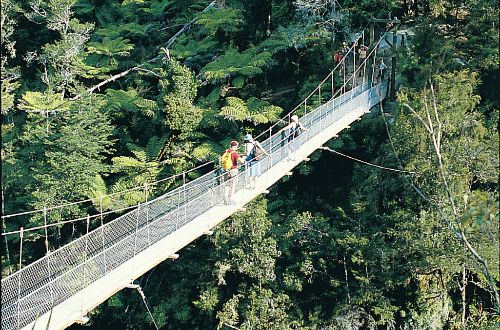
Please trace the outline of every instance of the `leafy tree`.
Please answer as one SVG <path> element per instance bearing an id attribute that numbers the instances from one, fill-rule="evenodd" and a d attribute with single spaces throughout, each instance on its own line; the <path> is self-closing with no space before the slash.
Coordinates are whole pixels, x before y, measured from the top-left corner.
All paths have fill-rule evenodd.
<path id="1" fill-rule="evenodd" d="M 430 90 L 424 90 L 421 95 L 401 93 L 400 100 L 410 112 L 409 116 L 405 111 L 400 113 L 398 129 L 407 128 L 406 132 L 396 130 L 399 140 L 401 133 L 405 135 L 414 130 L 419 138 L 413 140 L 413 145 L 405 144 L 408 149 L 402 150 L 408 169 L 418 170 L 419 176 L 418 181 L 420 187 L 437 208 L 440 215 L 450 228 L 463 242 L 478 264 L 479 269 L 493 292 L 496 304 L 500 306 L 500 302 L 494 278 L 498 278 L 495 265 L 490 271 L 487 264 L 496 264 L 498 260 L 487 260 L 480 256 L 470 242 L 465 230 L 470 222 L 461 219 L 467 219 L 467 199 L 462 198 L 476 191 L 475 185 L 488 185 L 496 180 L 498 168 L 498 160 L 489 142 L 499 138 L 495 133 L 484 126 L 482 117 L 475 109 L 479 99 L 473 92 L 477 84 L 477 76 L 466 71 L 446 74 L 435 77 L 435 91 L 432 84 Z M 494 226 L 498 219 L 494 213 L 488 219 L 484 229 L 488 232 L 488 223 Z M 412 149 L 420 152 L 411 156 L 408 151 Z M 415 129 L 409 130 L 411 124 Z M 492 253 L 485 251 L 488 256 Z"/>

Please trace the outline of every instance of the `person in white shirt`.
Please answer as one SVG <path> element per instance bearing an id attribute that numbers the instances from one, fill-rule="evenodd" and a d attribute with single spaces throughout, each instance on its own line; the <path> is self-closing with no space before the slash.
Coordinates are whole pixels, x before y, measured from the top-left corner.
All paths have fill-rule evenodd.
<path id="1" fill-rule="evenodd" d="M 247 134 L 244 138 L 245 147 L 246 155 L 246 161 L 249 179 L 249 189 L 255 189 L 257 178 L 262 174 L 261 165 L 261 161 L 265 155 L 269 155 L 264 148 L 258 141 L 254 140 L 251 134 Z"/>
<path id="2" fill-rule="evenodd" d="M 297 115 L 292 115 L 291 118 L 291 122 L 286 126 L 279 131 L 279 132 L 284 131 L 288 131 L 288 137 L 287 139 L 289 148 L 288 151 L 288 160 L 295 160 L 292 156 L 292 152 L 294 151 L 295 147 L 295 139 L 304 131 L 308 131 L 308 130 L 303 124 L 299 122 L 299 119 Z"/>
<path id="3" fill-rule="evenodd" d="M 378 74 L 381 83 L 382 82 L 384 78 L 385 69 L 387 68 L 387 67 L 384 62 L 382 58 L 379 64 L 378 71 L 379 69 L 379 76 Z"/>

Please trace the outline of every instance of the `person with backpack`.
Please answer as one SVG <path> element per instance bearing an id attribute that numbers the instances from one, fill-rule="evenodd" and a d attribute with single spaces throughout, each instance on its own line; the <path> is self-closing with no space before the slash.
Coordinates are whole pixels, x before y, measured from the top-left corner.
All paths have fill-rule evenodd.
<path id="1" fill-rule="evenodd" d="M 378 77 L 380 82 L 382 82 L 384 79 L 385 70 L 387 67 L 384 62 L 382 57 L 379 63 L 378 68 Z"/>
<path id="2" fill-rule="evenodd" d="M 238 142 L 234 140 L 230 142 L 230 148 L 225 151 L 221 158 L 221 167 L 223 168 L 224 172 L 223 176 L 224 180 L 224 203 L 227 205 L 234 205 L 235 201 L 233 200 L 237 183 L 238 175 L 238 162 L 242 164 L 246 163 L 244 159 L 238 155 L 237 151 L 239 144 Z"/>
<path id="3" fill-rule="evenodd" d="M 288 137 L 287 139 L 289 148 L 288 151 L 288 160 L 294 160 L 291 155 L 295 148 L 295 139 L 303 132 L 308 131 L 308 130 L 303 124 L 299 122 L 299 119 L 297 115 L 292 115 L 291 118 L 291 122 L 286 126 L 279 131 L 279 132 L 284 131 L 288 131 Z"/>
<path id="4" fill-rule="evenodd" d="M 258 141 L 254 140 L 251 134 L 247 134 L 244 138 L 245 148 L 247 157 L 246 158 L 246 162 L 248 171 L 249 181 L 249 189 L 256 189 L 256 180 L 262 173 L 260 160 L 261 161 L 265 155 L 269 155 Z"/>

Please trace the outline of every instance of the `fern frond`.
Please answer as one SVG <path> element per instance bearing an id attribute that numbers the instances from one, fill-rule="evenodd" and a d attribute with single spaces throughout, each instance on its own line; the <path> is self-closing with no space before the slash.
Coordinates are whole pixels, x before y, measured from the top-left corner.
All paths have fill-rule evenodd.
<path id="1" fill-rule="evenodd" d="M 193 40 L 191 36 L 183 36 L 178 39 L 173 48 L 171 54 L 173 56 L 176 58 L 188 60 L 192 59 L 193 57 L 212 53 L 217 44 L 216 40 L 212 37 L 208 36 L 203 39 L 199 41 Z"/>
<path id="2" fill-rule="evenodd" d="M 192 154 L 193 158 L 200 162 L 204 162 L 217 156 L 218 155 L 213 149 L 212 145 L 209 143 L 202 143 L 202 144 L 196 147 L 192 150 Z"/>
<path id="3" fill-rule="evenodd" d="M 72 8 L 75 12 L 76 13 L 80 15 L 84 15 L 90 13 L 95 10 L 95 7 L 93 3 L 92 3 L 88 0 L 78 0 L 73 6 Z"/>
<path id="4" fill-rule="evenodd" d="M 153 160 L 157 159 L 160 153 L 163 149 L 168 138 L 168 135 L 164 135 L 163 137 L 159 138 L 156 136 L 152 136 L 154 137 L 150 138 L 145 149 L 148 159 Z"/>
<path id="5" fill-rule="evenodd" d="M 256 48 L 250 48 L 242 53 L 238 52 L 238 50 L 234 48 L 229 48 L 225 54 L 207 65 L 200 71 L 205 79 L 211 82 L 226 81 L 231 77 L 240 75 L 250 77 L 263 73 L 262 68 L 270 65 L 274 63 L 271 53 L 266 51 L 259 53 L 258 54 Z"/>
<path id="6" fill-rule="evenodd" d="M 21 101 L 18 107 L 20 109 L 32 112 L 38 112 L 57 111 L 68 110 L 70 106 L 70 102 L 66 100 L 62 100 L 60 94 L 56 94 L 48 92 L 43 93 L 37 92 L 31 92 L 29 91 L 23 94 Z"/>
<path id="7" fill-rule="evenodd" d="M 156 114 L 156 113 L 159 109 L 158 105 L 155 101 L 141 98 L 136 100 L 133 103 L 141 110 L 144 115 L 150 118 L 153 118 Z"/>
<path id="8" fill-rule="evenodd" d="M 112 160 L 112 167 L 111 172 L 114 173 L 125 172 L 129 172 L 134 170 L 138 167 L 142 166 L 143 162 L 139 161 L 139 160 L 132 157 L 123 156 L 119 156 L 117 157 L 113 157 Z"/>
<path id="9" fill-rule="evenodd" d="M 219 115 L 227 119 L 237 121 L 244 121 L 249 116 L 247 104 L 242 100 L 236 97 L 227 97 L 226 100 L 227 105 L 221 108 Z"/>
<path id="10" fill-rule="evenodd" d="M 218 9 L 214 9 L 216 8 L 198 14 L 197 19 L 195 24 L 202 25 L 207 31 L 208 35 L 215 35 L 219 31 L 230 32 L 234 32 L 238 31 L 243 22 L 243 18 L 242 11 L 236 8 Z"/>
<path id="11" fill-rule="evenodd" d="M 100 42 L 89 42 L 87 45 L 87 52 L 111 57 L 120 56 L 126 56 L 130 55 L 130 51 L 133 50 L 134 46 L 133 44 L 129 43 L 130 39 L 125 39 L 122 37 L 118 37 L 113 39 L 106 37 Z"/>
<path id="12" fill-rule="evenodd" d="M 208 96 L 204 97 L 200 97 L 198 101 L 198 105 L 203 108 L 207 108 L 212 109 L 217 107 L 217 103 L 220 97 L 220 87 L 214 87 Z"/>

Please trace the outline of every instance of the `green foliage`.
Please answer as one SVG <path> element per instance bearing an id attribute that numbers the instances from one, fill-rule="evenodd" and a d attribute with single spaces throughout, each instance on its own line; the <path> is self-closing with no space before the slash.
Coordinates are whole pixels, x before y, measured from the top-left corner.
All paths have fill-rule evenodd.
<path id="1" fill-rule="evenodd" d="M 201 40 L 200 41 L 194 40 L 187 36 L 181 36 L 174 45 L 171 54 L 177 59 L 186 61 L 186 63 L 201 62 L 208 62 L 215 47 L 216 47 L 217 43 L 212 37 L 208 36 Z"/>
<path id="2" fill-rule="evenodd" d="M 95 10 L 95 6 L 94 3 L 89 0 L 78 0 L 73 7 L 73 8 L 77 14 L 82 15 L 88 14 L 93 12 Z"/>
<path id="3" fill-rule="evenodd" d="M 125 57 L 130 55 L 130 51 L 134 48 L 133 44 L 129 43 L 130 40 L 120 37 L 112 39 L 104 37 L 101 42 L 91 42 L 87 43 L 87 52 L 89 55 L 86 59 L 86 63 L 94 67 L 99 68 L 102 73 L 106 73 L 117 68 L 119 63 L 117 57 Z M 102 75 L 98 78 L 105 78 L 106 76 Z"/>
<path id="4" fill-rule="evenodd" d="M 231 48 L 215 61 L 210 63 L 203 68 L 201 72 L 206 80 L 213 83 L 218 82 L 224 82 L 235 76 L 252 77 L 263 73 L 263 68 L 270 66 L 273 62 L 271 57 L 271 53 L 266 51 L 262 52 L 257 52 L 256 48 L 251 48 L 241 53 L 235 48 Z"/>
<path id="5" fill-rule="evenodd" d="M 21 85 L 15 81 L 15 77 L 3 78 L 2 76 L 1 89 L 1 114 L 6 115 L 9 111 L 13 109 L 14 105 L 14 97 L 13 92 Z M 3 69 L 2 72 L 3 75 Z"/>
<path id="6" fill-rule="evenodd" d="M 61 99 L 60 95 L 52 93 L 48 91 L 44 93 L 36 92 L 31 92 L 29 91 L 24 94 L 22 99 L 19 105 L 19 109 L 24 110 L 31 112 L 37 112 L 41 114 L 46 114 L 50 112 L 64 111 L 69 109 L 70 105 L 67 100 Z"/>
<path id="7" fill-rule="evenodd" d="M 397 105 L 383 107 L 393 119 L 388 128 L 397 151 L 393 152 L 382 117 L 376 111 L 327 144 L 333 148 L 373 163 L 414 172 L 409 174 L 391 172 L 358 164 L 326 152 L 317 152 L 290 177 L 273 186 L 270 193 L 216 227 L 214 236 L 201 238 L 184 248 L 180 260 L 162 263 L 140 280 L 156 323 L 164 329 L 272 329 L 403 328 L 494 328 L 489 278 L 450 228 L 462 232 L 490 268 L 494 281 L 498 282 L 498 169 L 497 140 L 498 102 L 493 85 L 497 80 L 498 53 L 498 9 L 492 0 L 412 2 L 412 8 L 397 8 L 408 2 L 380 1 L 344 1 L 333 10 L 333 1 L 217 1 L 218 7 L 200 14 L 210 1 L 154 0 L 105 0 L 23 1 L 2 0 L 2 198 L 7 214 L 91 197 L 93 201 L 49 213 L 49 222 L 84 216 L 97 210 L 114 210 L 153 198 L 179 182 L 167 181 L 157 186 L 147 184 L 218 157 L 228 142 L 247 132 L 257 132 L 299 102 L 331 68 L 331 52 L 337 47 L 336 40 L 346 40 L 366 26 L 366 18 L 424 14 L 419 23 L 406 22 L 415 35 L 407 47 L 398 50 L 402 87 Z M 92 315 L 95 327 L 146 329 L 152 326 L 139 295 L 122 291 Z M 49 245 L 54 248 L 84 231 L 76 227 L 59 226 L 49 234 Z M 24 236 L 24 261 L 40 255 L 41 232 Z M 7 230 L 42 224 L 41 215 L 5 220 Z M 8 238 L 9 256 L 2 252 L 2 260 L 18 260 L 18 236 Z M 111 79 L 89 95 L 83 92 L 116 73 L 146 63 L 123 76 Z M 196 22 L 171 44 L 168 57 L 165 42 L 194 17 Z M 188 179 L 196 178 L 204 172 L 190 172 Z M 429 199 L 423 201 L 412 185 Z M 310 108 L 320 103 L 313 97 Z M 460 319 L 464 310 L 467 326 Z M 434 136 L 426 128 L 432 124 Z"/>
<path id="8" fill-rule="evenodd" d="M 214 310 L 219 301 L 218 296 L 218 291 L 217 287 L 210 287 L 203 291 L 200 295 L 199 300 L 193 302 L 195 306 L 201 309 L 202 310 L 212 313 Z"/>
<path id="9" fill-rule="evenodd" d="M 221 108 L 219 115 L 227 119 L 237 121 L 249 121 L 255 124 L 263 124 L 276 121 L 283 110 L 279 106 L 274 106 L 265 101 L 260 100 L 254 97 L 250 98 L 246 102 L 236 97 L 228 97 L 226 100 L 227 105 Z"/>
<path id="10" fill-rule="evenodd" d="M 130 90 L 126 91 L 120 90 L 107 89 L 105 98 L 107 102 L 106 107 L 109 111 L 113 112 L 114 116 L 119 118 L 123 118 L 127 117 L 127 113 L 131 113 L 138 112 L 149 118 L 154 117 L 159 108 L 156 102 L 152 100 L 145 99 L 139 96 L 136 90 Z"/>
<path id="11" fill-rule="evenodd" d="M 84 99 L 67 104 L 68 111 L 52 113 L 43 116 L 38 113 L 29 113 L 23 132 L 16 144 L 20 149 L 18 162 L 22 162 L 21 170 L 30 172 L 22 180 L 21 184 L 30 197 L 27 202 L 33 207 L 38 208 L 86 198 L 88 193 L 88 187 L 93 185 L 97 174 L 104 174 L 108 172 L 108 167 L 104 162 L 105 158 L 112 150 L 111 132 L 112 128 L 106 115 L 98 111 L 98 105 L 93 99 Z M 83 107 L 87 111 L 77 111 Z"/>
<path id="12" fill-rule="evenodd" d="M 203 26 L 206 30 L 208 34 L 214 36 L 217 32 L 232 33 L 237 32 L 242 24 L 243 23 L 241 10 L 236 8 L 225 8 L 223 9 L 212 9 L 197 15 L 196 24 Z"/>
<path id="13" fill-rule="evenodd" d="M 126 145 L 133 156 L 120 156 L 112 158 L 112 173 L 119 173 L 124 174 L 112 185 L 111 192 L 118 192 L 127 190 L 138 187 L 144 189 L 137 189 L 126 193 L 122 196 L 118 195 L 117 198 L 122 199 L 123 198 L 127 205 L 135 205 L 146 200 L 146 194 L 152 194 L 158 186 L 154 185 L 147 186 L 156 180 L 161 171 L 165 162 L 159 160 L 167 139 L 167 136 L 160 138 L 153 136 L 144 148 L 131 143 Z"/>

